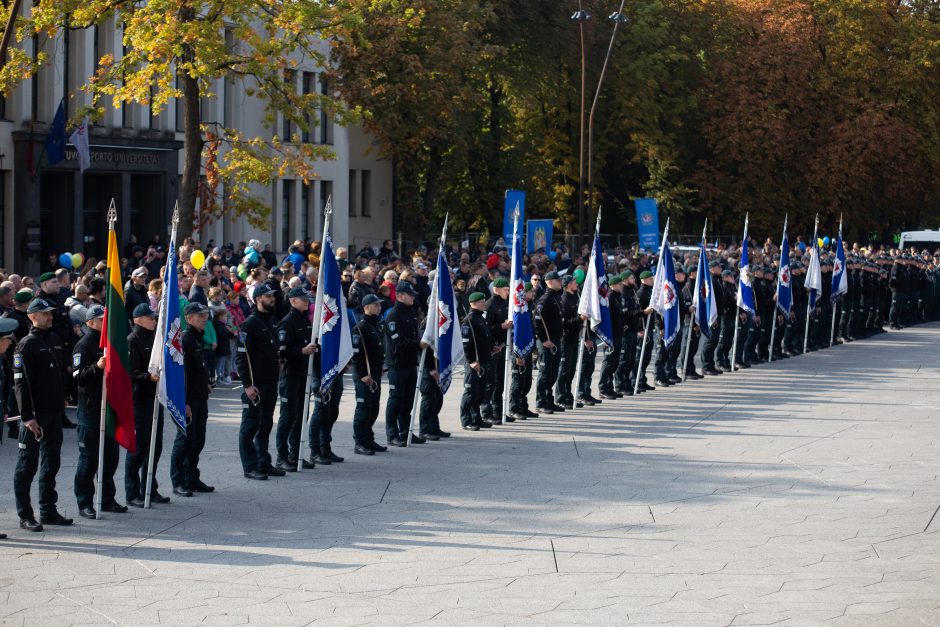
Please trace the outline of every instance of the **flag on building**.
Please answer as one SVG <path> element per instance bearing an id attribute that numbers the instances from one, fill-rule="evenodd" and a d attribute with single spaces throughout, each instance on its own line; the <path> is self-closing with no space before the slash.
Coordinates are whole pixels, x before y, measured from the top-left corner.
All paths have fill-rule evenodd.
<path id="1" fill-rule="evenodd" d="M 614 346 L 611 317 L 609 306 L 609 289 L 607 277 L 599 235 L 600 214 L 599 216 L 590 261 L 587 269 L 579 302 L 578 313 L 587 317 L 591 328 L 602 341 L 609 346 Z"/>
<path id="2" fill-rule="evenodd" d="M 45 147 L 49 165 L 55 165 L 65 159 L 65 147 L 67 142 L 65 109 L 64 105 L 65 101 L 63 98 L 59 104 L 47 137 Z"/>
<path id="3" fill-rule="evenodd" d="M 447 225 L 447 220 L 445 219 L 432 291 L 428 306 L 428 314 L 422 341 L 428 345 L 436 357 L 439 376 L 439 384 L 442 394 L 446 393 L 452 381 L 453 373 L 457 366 L 463 362 L 464 355 L 458 315 L 450 270 L 446 262 L 447 257 L 444 247 Z"/>
<path id="4" fill-rule="evenodd" d="M 326 394 L 336 377 L 340 375 L 353 356 L 352 338 L 345 298 L 341 288 L 340 271 L 333 249 L 331 235 L 328 231 L 322 246 L 321 262 L 322 266 L 322 283 L 317 287 L 321 291 L 322 305 L 318 328 L 321 366 L 320 381 L 320 394 Z"/>
<path id="5" fill-rule="evenodd" d="M 650 306 L 663 317 L 663 343 L 666 348 L 670 347 L 679 334 L 679 296 L 677 291 L 674 264 L 668 240 L 668 223 L 664 235 L 650 300 Z"/>
<path id="6" fill-rule="evenodd" d="M 181 313 L 177 274 L 176 225 L 174 220 L 164 274 L 164 288 L 162 292 L 158 321 L 148 371 L 159 378 L 157 389 L 157 398 L 160 404 L 164 406 L 177 427 L 182 433 L 186 434 L 184 357 L 181 340 L 183 320 Z"/>
<path id="7" fill-rule="evenodd" d="M 101 336 L 100 346 L 104 351 L 106 359 L 104 374 L 104 383 L 107 400 L 105 429 L 108 436 L 130 452 L 136 452 L 136 441 L 127 339 L 128 330 L 116 237 L 112 220 L 110 224 L 107 257 L 109 277 L 106 293 L 104 331 Z"/>
<path id="8" fill-rule="evenodd" d="M 82 173 L 91 166 L 91 162 L 88 132 L 88 118 L 86 117 L 80 126 L 75 129 L 69 140 L 76 149 L 80 171 Z"/>
<path id="9" fill-rule="evenodd" d="M 703 232 L 697 271 L 695 290 L 693 298 L 693 305 L 695 321 L 704 337 L 711 338 L 712 326 L 718 318 L 717 305 L 708 264 L 705 236 Z"/>

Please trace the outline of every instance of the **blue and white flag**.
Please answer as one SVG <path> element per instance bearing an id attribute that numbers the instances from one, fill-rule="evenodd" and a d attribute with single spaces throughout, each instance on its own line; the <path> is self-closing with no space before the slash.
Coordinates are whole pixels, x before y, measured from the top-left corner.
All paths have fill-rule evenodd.
<path id="1" fill-rule="evenodd" d="M 176 220 L 174 220 L 165 268 L 164 285 L 159 309 L 158 320 L 148 370 L 151 374 L 160 377 L 157 389 L 157 398 L 160 404 L 164 406 L 179 430 L 186 434 L 186 417 L 185 413 L 186 401 L 183 349 L 181 339 L 182 330 L 181 325 L 180 297 L 177 275 Z"/>
<path id="2" fill-rule="evenodd" d="M 804 285 L 808 292 L 808 306 L 810 310 L 815 308 L 820 294 L 822 290 L 822 281 L 818 247 L 818 216 L 817 216 L 812 243 L 810 251 L 810 261 L 807 270 Z"/>
<path id="3" fill-rule="evenodd" d="M 446 393 L 452 381 L 453 373 L 457 366 L 463 362 L 464 356 L 462 338 L 450 270 L 446 262 L 447 257 L 444 247 L 447 224 L 445 219 L 432 290 L 428 305 L 428 314 L 422 341 L 430 347 L 436 357 L 439 376 L 439 385 L 442 395 Z"/>
<path id="4" fill-rule="evenodd" d="M 710 339 L 713 325 L 717 320 L 718 316 L 716 298 L 714 294 L 711 276 L 708 270 L 708 260 L 706 250 L 706 241 L 703 233 L 697 270 L 695 290 L 693 298 L 693 305 L 695 320 L 703 336 Z"/>
<path id="5" fill-rule="evenodd" d="M 331 234 L 327 231 L 323 244 L 320 260 L 322 267 L 322 280 L 318 287 L 319 292 L 318 300 L 322 301 L 320 315 L 315 317 L 314 321 L 317 325 L 320 350 L 320 395 L 326 394 L 336 377 L 340 375 L 353 356 L 352 337 L 345 297 L 341 289 L 340 270 L 333 251 Z"/>
<path id="6" fill-rule="evenodd" d="M 838 237 L 836 245 L 836 257 L 833 268 L 831 291 L 831 301 L 835 302 L 841 294 L 848 292 L 847 276 L 845 272 L 845 252 L 843 247 L 841 218 Z"/>
<path id="7" fill-rule="evenodd" d="M 744 230 L 744 234 L 741 246 L 741 257 L 739 267 L 739 276 L 736 306 L 751 314 L 755 313 L 755 304 L 753 288 L 751 282 L 749 263 L 748 230 L 748 218 L 746 215 Z"/>
<path id="8" fill-rule="evenodd" d="M 609 287 L 604 262 L 603 252 L 600 243 L 599 235 L 596 231 L 592 251 L 579 302 L 578 313 L 587 317 L 592 329 L 601 340 L 609 346 L 614 346 L 611 317 L 609 306 Z M 598 216 L 598 227 L 600 218 Z"/>
<path id="9" fill-rule="evenodd" d="M 680 301 L 676 286 L 674 263 L 668 241 L 668 221 L 660 250 L 660 258 L 657 264 L 656 272 L 649 305 L 663 317 L 663 342 L 665 347 L 669 348 L 679 334 L 680 324 Z"/>
<path id="10" fill-rule="evenodd" d="M 534 347 L 534 332 L 525 290 L 524 271 L 522 263 L 522 242 L 517 225 L 512 248 L 512 259 L 510 283 L 510 302 L 511 306 L 510 315 L 513 323 L 512 332 L 512 350 L 517 357 L 524 358 L 530 354 Z"/>
<path id="11" fill-rule="evenodd" d="M 790 262 L 790 248 L 785 223 L 781 247 L 781 252 L 777 280 L 776 304 L 777 308 L 787 315 L 790 313 L 792 305 L 792 292 Z"/>

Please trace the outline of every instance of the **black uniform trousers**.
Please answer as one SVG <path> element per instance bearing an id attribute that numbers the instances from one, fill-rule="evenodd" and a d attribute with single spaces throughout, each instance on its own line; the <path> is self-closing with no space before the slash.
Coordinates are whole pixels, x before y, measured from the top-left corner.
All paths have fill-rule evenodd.
<path id="1" fill-rule="evenodd" d="M 559 370 L 555 386 L 555 403 L 562 405 L 572 405 L 574 401 L 572 390 L 573 381 L 577 365 L 578 345 L 581 339 L 581 333 L 568 333 L 563 338 L 561 342 Z"/>
<path id="2" fill-rule="evenodd" d="M 259 394 L 260 402 L 256 404 L 252 403 L 244 392 L 241 396 L 242 406 L 242 416 L 239 435 L 239 450 L 244 472 L 248 473 L 254 470 L 262 471 L 271 465 L 271 457 L 268 450 L 270 435 L 273 428 L 273 416 L 277 399 L 276 388 L 275 384 L 255 384 Z"/>
<path id="3" fill-rule="evenodd" d="M 334 378 L 327 395 L 319 394 L 320 382 L 319 377 L 313 377 L 313 389 L 315 393 L 315 407 L 310 421 L 308 438 L 310 449 L 316 453 L 320 453 L 321 449 L 330 445 L 332 441 L 332 429 L 339 416 L 339 406 L 343 391 L 342 373 Z"/>
<path id="4" fill-rule="evenodd" d="M 711 329 L 710 337 L 707 337 L 703 347 L 702 361 L 703 369 L 714 369 L 716 364 L 716 354 L 721 342 L 722 322 L 719 320 L 717 325 Z"/>
<path id="5" fill-rule="evenodd" d="M 538 408 L 552 408 L 555 404 L 553 398 L 553 388 L 558 375 L 561 357 L 559 346 L 555 345 L 554 349 L 549 349 L 539 344 L 539 373 L 537 381 L 536 404 Z"/>
<path id="6" fill-rule="evenodd" d="M 60 467 L 61 459 L 61 448 L 63 440 L 62 419 L 59 412 L 50 420 L 45 420 L 50 426 L 43 428 L 42 437 L 37 441 L 33 433 L 25 428 L 21 428 L 18 435 L 19 455 L 14 473 L 14 492 L 18 517 L 22 520 L 35 518 L 30 496 L 31 485 L 38 472 L 38 485 L 40 518 L 54 514 L 57 510 L 56 476 Z"/>
<path id="7" fill-rule="evenodd" d="M 356 400 L 356 407 L 353 420 L 353 431 L 355 444 L 366 445 L 375 442 L 373 427 L 378 417 L 380 409 L 381 389 L 379 382 L 374 380 L 374 390 L 361 381 L 362 374 L 354 373 L 354 384 Z"/>
<path id="8" fill-rule="evenodd" d="M 145 495 L 149 460 L 150 441 L 153 424 L 153 402 L 149 403 L 134 403 L 134 408 L 136 452 L 125 454 L 125 494 L 127 500 L 138 499 L 143 499 Z M 163 406 L 158 408 L 157 429 L 154 457 L 154 474 L 152 486 L 152 493 L 158 490 L 157 471 L 158 463 L 161 456 L 163 444 Z"/>
<path id="9" fill-rule="evenodd" d="M 595 368 L 598 344 L 599 340 L 595 339 L 594 349 L 584 348 L 582 358 L 582 368 L 579 378 L 577 395 L 579 399 L 586 396 L 590 396 L 592 379 Z"/>
<path id="10" fill-rule="evenodd" d="M 419 435 L 430 434 L 435 434 L 441 431 L 439 420 L 439 414 L 443 404 L 443 397 L 439 383 L 425 370 L 420 383 L 421 401 L 419 412 Z"/>
<path id="11" fill-rule="evenodd" d="M 278 386 L 278 392 L 280 403 L 279 415 L 275 438 L 275 444 L 278 462 L 286 462 L 297 463 L 303 417 L 305 409 L 306 374 L 282 374 L 279 379 Z"/>
<path id="12" fill-rule="evenodd" d="M 514 357 L 512 364 L 509 404 L 509 410 L 510 414 L 518 414 L 528 411 L 528 395 L 532 387 L 533 381 L 532 354 L 528 354 L 523 360 L 523 365 L 519 367 Z"/>
<path id="13" fill-rule="evenodd" d="M 607 347 L 607 352 L 603 360 L 599 385 L 599 389 L 602 394 L 611 394 L 614 390 L 614 376 L 617 371 L 620 362 L 623 339 L 617 336 L 614 341 L 614 347 Z"/>
<path id="14" fill-rule="evenodd" d="M 485 392 L 485 373 L 479 374 L 468 366 L 465 370 L 464 377 L 464 389 L 461 401 L 460 412 L 460 417 L 462 426 L 479 425 L 482 421 L 482 416 L 480 410 L 481 403 Z"/>
<path id="15" fill-rule="evenodd" d="M 631 330 L 627 330 L 624 335 L 621 342 L 619 364 L 618 362 L 615 379 L 615 390 L 624 393 L 632 393 L 633 389 L 633 385 L 632 374 L 636 366 L 637 358 L 637 347 L 639 342 L 639 338 L 636 331 Z"/>
<path id="16" fill-rule="evenodd" d="M 491 356 L 485 365 L 484 394 L 482 413 L 484 417 L 499 421 L 502 417 L 503 407 L 503 396 L 505 381 L 505 368 L 506 348 Z"/>
<path id="17" fill-rule="evenodd" d="M 637 376 L 639 376 L 639 382 L 642 386 L 648 382 L 646 374 L 647 369 L 652 359 L 652 355 L 654 347 L 653 339 L 655 332 L 654 324 L 650 324 L 648 329 L 643 338 L 638 338 L 638 351 L 642 352 L 643 356 L 642 360 L 631 374 L 630 381 L 630 389 L 632 390 L 635 384 Z M 645 341 L 645 350 L 643 345 Z"/>
<path id="18" fill-rule="evenodd" d="M 388 370 L 389 396 L 386 407 L 386 434 L 388 440 L 399 439 L 403 440 L 407 439 L 417 382 L 417 367 L 398 368 L 394 367 Z"/>
<path id="19" fill-rule="evenodd" d="M 732 316 L 720 318 L 721 337 L 716 356 L 716 361 L 721 365 L 727 368 L 730 368 L 730 354 L 733 344 L 733 338 L 735 330 L 735 325 L 736 315 Z"/>
<path id="20" fill-rule="evenodd" d="M 687 352 L 682 355 L 686 358 L 686 363 L 680 364 L 679 367 L 685 374 L 696 374 L 695 357 L 699 348 L 701 336 L 701 330 L 693 327 L 692 331 L 688 338 Z"/>
<path id="21" fill-rule="evenodd" d="M 74 491 L 79 509 L 94 507 L 95 497 L 95 480 L 98 469 L 100 427 L 92 417 L 85 415 L 80 407 L 78 413 L 77 440 L 79 453 L 74 480 Z M 115 502 L 116 487 L 113 479 L 119 463 L 119 446 L 112 438 L 104 436 L 104 466 L 102 474 L 102 503 L 106 505 Z"/>
<path id="22" fill-rule="evenodd" d="M 173 487 L 189 488 L 195 485 L 200 479 L 200 472 L 198 467 L 199 457 L 205 445 L 208 414 L 208 398 L 188 401 L 191 411 L 191 417 L 186 426 L 186 432 L 177 431 L 171 455 L 171 461 L 170 476 Z"/>

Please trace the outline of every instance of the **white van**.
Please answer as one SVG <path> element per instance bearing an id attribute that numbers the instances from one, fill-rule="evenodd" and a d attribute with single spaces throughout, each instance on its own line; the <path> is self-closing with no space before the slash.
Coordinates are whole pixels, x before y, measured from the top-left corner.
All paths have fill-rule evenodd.
<path id="1" fill-rule="evenodd" d="M 932 252 L 940 247 L 940 230 L 924 230 L 916 231 L 902 232 L 900 238 L 900 249 L 906 249 L 918 250 L 926 249 Z"/>

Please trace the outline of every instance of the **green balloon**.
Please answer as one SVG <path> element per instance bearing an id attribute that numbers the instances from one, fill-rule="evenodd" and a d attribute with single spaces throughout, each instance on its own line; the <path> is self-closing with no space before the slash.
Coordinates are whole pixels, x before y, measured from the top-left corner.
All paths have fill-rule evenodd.
<path id="1" fill-rule="evenodd" d="M 574 271 L 573 275 L 577 284 L 579 285 L 583 284 L 585 277 L 585 272 L 579 268 Z"/>

